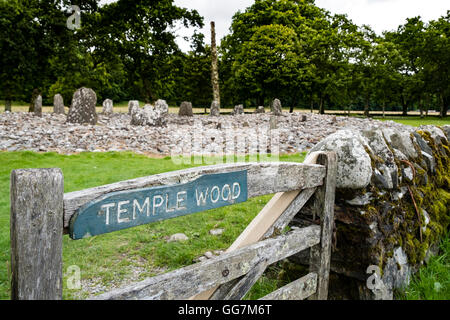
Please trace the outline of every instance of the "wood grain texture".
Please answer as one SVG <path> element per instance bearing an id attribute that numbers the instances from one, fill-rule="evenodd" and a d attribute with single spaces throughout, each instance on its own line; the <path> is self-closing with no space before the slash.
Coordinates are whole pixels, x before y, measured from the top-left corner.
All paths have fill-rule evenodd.
<path id="1" fill-rule="evenodd" d="M 178 171 L 171 172 L 130 180 L 70 193 L 64 194 L 64 227 L 68 228 L 70 220 L 75 211 L 84 205 L 109 193 L 113 192 L 158 186 L 175 185 L 192 181 L 203 175 L 230 172 L 244 170 L 248 170 L 248 197 L 251 198 L 263 195 L 315 187 L 321 185 L 325 176 L 325 167 L 318 165 L 308 165 L 296 163 L 243 163 L 239 164 L 229 164 L 201 167 Z"/>
<path id="2" fill-rule="evenodd" d="M 276 207 L 277 219 L 270 219 L 270 223 L 266 223 L 264 228 L 254 229 L 249 225 L 247 233 L 253 235 L 251 239 L 255 242 L 269 238 L 283 231 L 289 224 L 293 218 L 302 208 L 315 192 L 316 188 L 308 188 L 300 192 L 290 192 L 277 194 L 260 213 L 264 213 L 266 210 L 273 211 Z M 234 280 L 232 285 L 228 284 L 223 285 L 216 290 L 207 292 L 196 297 L 199 300 L 205 300 L 209 298 L 215 300 L 233 300 L 242 299 L 265 271 L 265 268 L 262 267 L 239 279 Z M 277 210 L 281 210 L 282 214 L 280 215 Z M 292 201 L 296 193 L 298 196 Z M 239 238 L 235 241 L 240 243 Z M 246 234 L 245 230 L 241 236 Z M 237 248 L 240 245 L 233 245 Z"/>
<path id="3" fill-rule="evenodd" d="M 227 251 L 228 252 L 270 237 L 275 233 L 282 231 L 310 198 L 316 189 L 311 188 L 303 191 L 297 190 L 276 194 L 238 238 Z M 235 299 L 243 298 L 248 291 L 257 280 L 264 273 L 265 269 L 259 268 L 257 272 L 245 276 L 239 279 L 236 279 L 217 288 L 214 288 L 191 298 L 191 300 L 205 300 L 210 299 L 219 300 L 223 300 L 232 296 Z M 321 152 L 315 152 L 308 155 L 303 164 L 306 165 L 315 165 Z M 236 296 L 238 291 L 241 295 L 241 297 Z M 247 292 L 243 289 L 246 288 Z"/>
<path id="4" fill-rule="evenodd" d="M 28 170 L 16 170 L 11 173 L 11 214 L 10 225 L 11 247 L 11 267 L 12 271 L 11 298 L 15 300 L 57 300 L 62 299 L 62 241 L 63 219 L 63 201 L 64 189 L 62 172 L 58 169 L 32 169 Z"/>
<path id="5" fill-rule="evenodd" d="M 107 300 L 138 299 L 160 300 L 185 299 L 247 274 L 248 272 L 262 261 L 271 264 L 286 258 L 307 248 L 318 244 L 320 240 L 320 226 L 310 226 L 273 239 L 269 239 L 235 251 L 227 253 L 218 257 L 158 276 L 150 278 L 138 283 L 100 295 L 94 299 Z"/>
<path id="6" fill-rule="evenodd" d="M 279 289 L 260 299 L 261 300 L 302 300 L 306 299 L 312 295 L 316 292 L 317 284 L 317 274 L 311 273 Z"/>
<path id="7" fill-rule="evenodd" d="M 314 204 L 314 211 L 321 219 L 321 243 L 311 248 L 310 253 L 310 272 L 317 273 L 318 279 L 317 292 L 309 298 L 312 300 L 326 300 L 328 296 L 328 289 L 332 241 L 332 236 L 334 224 L 334 211 L 337 165 L 337 155 L 334 153 L 321 153 L 318 157 L 318 163 L 324 165 L 327 169 L 327 173 L 324 185 L 318 189 L 315 195 Z"/>

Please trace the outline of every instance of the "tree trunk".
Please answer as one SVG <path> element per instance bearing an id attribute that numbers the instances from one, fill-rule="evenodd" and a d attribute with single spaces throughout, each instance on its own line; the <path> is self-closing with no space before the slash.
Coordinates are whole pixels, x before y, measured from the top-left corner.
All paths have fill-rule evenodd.
<path id="1" fill-rule="evenodd" d="M 420 117 L 420 118 L 424 118 L 424 105 L 423 100 L 421 97 L 419 100 Z"/>
<path id="2" fill-rule="evenodd" d="M 319 108 L 319 113 L 321 114 L 325 114 L 324 101 L 323 96 L 322 98 L 322 94 L 320 97 Z"/>
<path id="3" fill-rule="evenodd" d="M 220 96 L 219 79 L 218 60 L 217 49 L 216 40 L 215 23 L 213 20 L 211 23 L 211 50 L 212 62 L 211 75 L 212 79 L 213 97 L 214 101 L 218 102 L 218 103 L 220 107 Z"/>
<path id="4" fill-rule="evenodd" d="M 264 97 L 261 93 L 260 97 L 259 95 L 257 99 L 257 103 L 258 105 L 256 107 L 257 110 L 259 106 L 264 106 Z"/>
<path id="5" fill-rule="evenodd" d="M 447 115 L 449 104 L 449 99 L 441 95 L 441 103 L 440 116 L 441 118 L 445 118 Z"/>
<path id="6" fill-rule="evenodd" d="M 315 112 L 314 111 L 314 102 L 312 98 L 312 96 L 310 100 L 311 113 Z"/>
<path id="7" fill-rule="evenodd" d="M 402 105 L 403 111 L 402 115 L 404 116 L 408 116 L 408 102 L 403 96 L 402 98 Z"/>
<path id="8" fill-rule="evenodd" d="M 364 115 L 365 117 L 369 117 L 370 115 L 370 107 L 369 103 L 370 105 L 370 99 L 368 95 L 366 98 L 366 103 L 364 109 Z"/>
<path id="9" fill-rule="evenodd" d="M 5 100 L 5 112 L 7 111 L 11 112 L 12 111 L 11 104 L 11 100 Z"/>
<path id="10" fill-rule="evenodd" d="M 387 102 L 383 101 L 382 110 L 383 115 L 382 116 L 384 120 L 385 117 L 386 103 Z"/>

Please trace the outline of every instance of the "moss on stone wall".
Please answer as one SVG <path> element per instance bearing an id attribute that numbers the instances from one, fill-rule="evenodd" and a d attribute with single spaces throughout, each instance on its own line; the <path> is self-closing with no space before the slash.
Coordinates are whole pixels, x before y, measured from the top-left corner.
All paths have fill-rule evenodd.
<path id="1" fill-rule="evenodd" d="M 443 140 L 437 145 L 429 132 L 420 131 L 418 132 L 432 149 L 435 162 L 435 174 L 428 168 L 423 168 L 425 161 L 421 154 L 419 146 L 415 143 L 419 156 L 415 159 L 410 161 L 414 167 L 415 175 L 413 183 L 403 180 L 399 185 L 399 189 L 403 189 L 407 193 L 398 201 L 394 201 L 391 195 L 371 184 L 369 188 L 370 192 L 374 194 L 375 200 L 364 208 L 367 213 L 367 224 L 377 222 L 379 230 L 383 235 L 379 244 L 373 247 L 370 256 L 378 255 L 379 259 L 378 264 L 384 266 L 388 258 L 393 257 L 393 250 L 397 247 L 402 247 L 406 253 L 410 264 L 416 266 L 423 262 L 430 247 L 439 241 L 449 227 L 450 221 L 450 149 L 448 141 Z M 407 162 L 395 160 L 401 174 L 401 169 L 409 166 Z M 426 225 L 424 209 L 427 213 L 430 221 Z M 371 159 L 376 160 L 375 156 L 371 155 Z M 387 206 L 390 210 L 382 210 Z M 379 161 L 374 161 L 375 166 Z"/>

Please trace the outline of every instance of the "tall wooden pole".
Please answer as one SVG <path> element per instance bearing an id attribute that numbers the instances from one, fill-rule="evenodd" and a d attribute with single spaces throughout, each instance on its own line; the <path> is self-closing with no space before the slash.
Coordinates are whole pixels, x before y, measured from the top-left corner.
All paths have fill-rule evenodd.
<path id="1" fill-rule="evenodd" d="M 211 74 L 212 80 L 213 96 L 213 100 L 219 104 L 220 107 L 220 98 L 219 79 L 218 58 L 217 52 L 216 37 L 215 27 L 215 23 L 213 20 L 211 23 L 211 48 L 212 66 L 211 70 L 212 70 Z"/>

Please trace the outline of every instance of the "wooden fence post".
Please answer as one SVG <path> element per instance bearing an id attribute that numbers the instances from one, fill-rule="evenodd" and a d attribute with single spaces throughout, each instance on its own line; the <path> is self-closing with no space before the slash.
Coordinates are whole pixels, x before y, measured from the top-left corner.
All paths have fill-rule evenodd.
<path id="1" fill-rule="evenodd" d="M 308 299 L 313 300 L 327 300 L 328 296 L 328 288 L 331 254 L 332 237 L 334 224 L 334 211 L 337 165 L 337 155 L 334 153 L 319 153 L 317 160 L 317 164 L 324 165 L 327 169 L 327 174 L 323 185 L 317 189 L 314 200 L 314 212 L 321 217 L 321 243 L 311 248 L 310 255 L 310 271 L 318 274 L 317 290 L 315 294 Z"/>
<path id="2" fill-rule="evenodd" d="M 63 177 L 61 169 L 29 169 L 27 170 L 14 170 L 11 174 L 11 214 L 10 225 L 11 247 L 11 268 L 12 272 L 11 289 L 11 299 L 18 300 L 62 300 L 62 247 L 63 225 L 63 198 L 64 194 Z"/>

